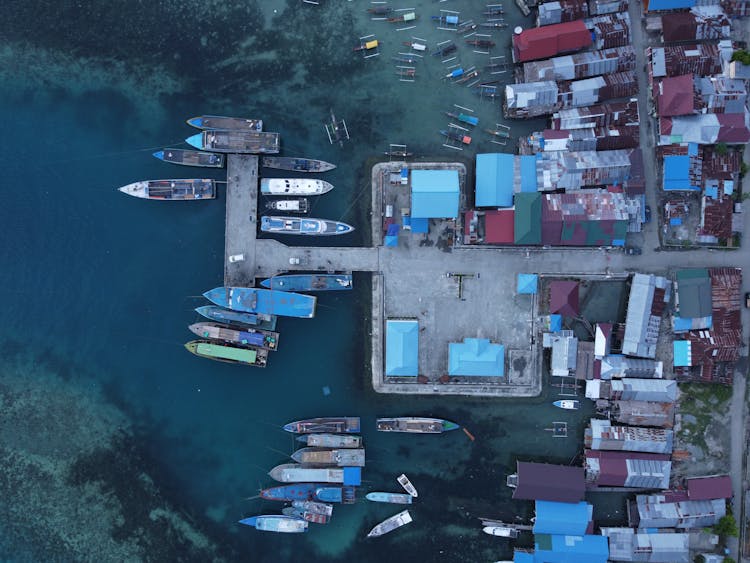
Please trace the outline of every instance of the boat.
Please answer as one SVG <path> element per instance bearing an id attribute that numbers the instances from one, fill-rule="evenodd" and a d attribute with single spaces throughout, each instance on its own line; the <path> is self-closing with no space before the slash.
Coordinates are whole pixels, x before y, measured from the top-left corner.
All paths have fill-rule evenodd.
<path id="1" fill-rule="evenodd" d="M 298 464 L 290 463 L 277 465 L 268 472 L 269 476 L 275 480 L 284 483 L 301 483 L 305 482 L 318 483 L 335 483 L 353 486 L 358 486 L 361 482 L 361 467 L 321 468 L 309 467 Z"/>
<path id="2" fill-rule="evenodd" d="M 232 117 L 205 115 L 191 118 L 187 120 L 188 125 L 204 130 L 208 129 L 223 130 L 256 131 L 262 131 L 263 123 L 262 119 L 251 119 Z"/>
<path id="3" fill-rule="evenodd" d="M 335 169 L 336 165 L 320 160 L 315 159 L 291 157 L 263 157 L 261 160 L 261 167 L 299 172 L 305 172 L 316 173 L 329 171 Z"/>
<path id="4" fill-rule="evenodd" d="M 308 522 L 301 518 L 295 516 L 279 515 L 263 515 L 242 519 L 238 523 L 254 527 L 258 530 L 263 531 L 285 533 L 299 533 L 306 532 L 308 527 Z"/>
<path id="5" fill-rule="evenodd" d="M 580 402 L 577 400 L 558 400 L 553 402 L 553 405 L 559 408 L 567 410 L 578 410 L 580 406 Z"/>
<path id="6" fill-rule="evenodd" d="M 495 42 L 491 40 L 483 39 L 470 39 L 465 41 L 470 45 L 477 47 L 486 48 L 495 47 Z M 484 25 L 483 23 L 479 25 Z"/>
<path id="7" fill-rule="evenodd" d="M 508 27 L 508 23 L 497 21 L 489 21 L 478 24 L 485 28 L 500 29 L 504 29 Z M 491 47 L 495 45 L 494 42 L 486 41 L 492 45 L 480 45 L 485 46 Z"/>
<path id="8" fill-rule="evenodd" d="M 395 72 L 396 75 L 402 77 L 408 78 L 412 78 L 416 76 L 416 69 L 414 68 L 398 68 Z"/>
<path id="9" fill-rule="evenodd" d="M 427 46 L 426 44 L 413 41 L 410 41 L 406 42 L 402 42 L 402 45 L 409 47 L 415 51 L 423 52 L 427 50 Z"/>
<path id="10" fill-rule="evenodd" d="M 331 434 L 306 434 L 297 437 L 297 441 L 305 443 L 309 446 L 314 447 L 347 448 L 359 448 L 362 444 L 362 438 L 359 436 L 355 436 Z"/>
<path id="11" fill-rule="evenodd" d="M 283 291 L 316 291 L 349 290 L 353 289 L 352 274 L 291 274 L 289 275 L 280 275 L 261 281 L 260 285 L 265 288 Z"/>
<path id="12" fill-rule="evenodd" d="M 225 156 L 221 154 L 183 149 L 166 148 L 153 153 L 153 156 L 165 162 L 182 165 L 202 167 L 223 168 L 225 164 Z"/>
<path id="13" fill-rule="evenodd" d="M 408 510 L 405 510 L 385 520 L 377 525 L 368 533 L 367 537 L 378 537 L 390 532 L 402 526 L 412 522 L 412 518 Z"/>
<path id="14" fill-rule="evenodd" d="M 469 145 L 471 142 L 471 137 L 451 130 L 440 130 L 440 134 L 444 136 L 448 139 L 464 144 Z"/>
<path id="15" fill-rule="evenodd" d="M 469 21 L 460 22 L 456 29 L 457 33 L 461 34 L 465 34 L 476 29 L 478 25 L 471 20 L 467 20 Z"/>
<path id="16" fill-rule="evenodd" d="M 470 116 L 462 113 L 458 113 L 446 111 L 445 115 L 460 122 L 468 124 L 475 127 L 478 123 L 479 119 L 474 116 Z"/>
<path id="17" fill-rule="evenodd" d="M 418 59 L 417 55 L 414 55 L 406 53 L 400 53 L 397 55 L 392 57 L 392 60 L 396 62 L 404 63 L 408 64 L 412 64 L 416 63 Z"/>
<path id="18" fill-rule="evenodd" d="M 326 236 L 347 234 L 353 231 L 354 227 L 342 222 L 330 220 L 314 218 L 302 218 L 274 216 L 261 216 L 261 231 L 265 232 L 287 234 L 317 236 Z"/>
<path id="19" fill-rule="evenodd" d="M 483 532 L 487 534 L 499 537 L 512 538 L 517 538 L 520 534 L 518 530 L 514 528 L 502 526 L 483 526 Z"/>
<path id="20" fill-rule="evenodd" d="M 314 318 L 317 297 L 289 292 L 284 292 L 266 289 L 230 287 L 218 287 L 204 293 L 203 296 L 216 305 L 238 311 L 271 315 L 304 318 Z"/>
<path id="21" fill-rule="evenodd" d="M 328 182 L 321 180 L 313 179 L 291 178 L 262 178 L 260 185 L 260 192 L 264 195 L 289 195 L 312 196 L 324 194 L 332 190 L 334 186 Z"/>
<path id="22" fill-rule="evenodd" d="M 356 491 L 355 487 L 349 486 L 339 486 L 316 483 L 297 483 L 273 487 L 261 490 L 259 496 L 264 499 L 268 500 L 283 501 L 300 501 L 311 500 L 328 503 L 337 503 L 350 504 L 355 502 L 356 498 Z"/>
<path id="23" fill-rule="evenodd" d="M 300 197 L 298 198 L 275 200 L 266 202 L 266 208 L 270 210 L 279 211 L 287 213 L 292 213 L 307 214 L 309 207 L 307 198 Z"/>
<path id="24" fill-rule="evenodd" d="M 510 130 L 500 129 L 493 130 L 491 129 L 485 129 L 486 132 L 494 136 L 504 138 L 510 138 Z"/>
<path id="25" fill-rule="evenodd" d="M 513 473 L 515 474 L 511 474 L 507 475 L 506 480 L 506 485 L 510 488 L 517 488 L 518 482 L 518 473 Z"/>
<path id="26" fill-rule="evenodd" d="M 276 323 L 276 317 L 272 315 L 258 314 L 235 311 L 212 305 L 196 307 L 195 311 L 204 317 L 211 320 L 227 324 L 256 326 L 265 330 L 274 330 Z"/>
<path id="27" fill-rule="evenodd" d="M 397 480 L 402 487 L 414 498 L 418 497 L 418 493 L 416 489 L 405 474 L 401 474 L 401 475 L 397 477 Z"/>
<path id="28" fill-rule="evenodd" d="M 440 15 L 432 15 L 431 20 L 438 23 L 438 25 L 444 25 L 459 26 L 459 19 L 458 15 L 454 14 L 442 14 Z"/>
<path id="29" fill-rule="evenodd" d="M 416 21 L 418 17 L 415 12 L 405 12 L 405 13 L 395 16 L 387 18 L 387 21 L 391 23 L 409 22 Z"/>
<path id="30" fill-rule="evenodd" d="M 437 434 L 452 430 L 458 429 L 459 425 L 450 421 L 437 418 L 415 417 L 401 417 L 397 418 L 377 418 L 376 423 L 377 431 L 390 432 L 421 433 Z"/>
<path id="31" fill-rule="evenodd" d="M 188 144 L 200 150 L 206 150 L 227 153 L 278 153 L 280 149 L 279 133 L 254 131 L 250 130 L 244 131 L 209 129 L 185 139 Z"/>
<path id="32" fill-rule="evenodd" d="M 241 364 L 256 367 L 266 367 L 268 350 L 246 346 L 238 346 L 223 344 L 201 339 L 191 341 L 185 344 L 185 348 L 195 355 L 214 360 L 230 363 Z"/>
<path id="33" fill-rule="evenodd" d="M 284 425 L 283 429 L 288 432 L 301 434 L 324 433 L 360 433 L 360 417 L 330 417 L 328 418 L 315 418 L 302 420 L 289 423 Z"/>
<path id="34" fill-rule="evenodd" d="M 301 509 L 317 514 L 322 514 L 327 516 L 331 516 L 333 511 L 333 506 L 329 504 L 313 501 L 308 501 L 294 500 L 292 503 L 292 507 Z"/>
<path id="35" fill-rule="evenodd" d="M 303 519 L 308 522 L 319 524 L 327 524 L 330 520 L 330 516 L 325 515 L 312 512 L 298 507 L 291 506 L 282 508 L 282 514 L 285 515 Z"/>
<path id="36" fill-rule="evenodd" d="M 384 153 L 386 156 L 404 158 L 412 157 L 413 153 L 411 152 L 395 150 L 390 150 L 392 151 L 385 151 Z"/>
<path id="37" fill-rule="evenodd" d="M 481 84 L 483 85 L 478 85 L 472 88 L 473 92 L 481 97 L 492 98 L 499 98 L 501 93 L 500 92 L 495 85 L 489 85 Z M 495 134 L 495 131 L 487 129 L 486 131 L 491 134 Z"/>
<path id="38" fill-rule="evenodd" d="M 193 333 L 202 338 L 221 341 L 240 346 L 249 346 L 261 348 L 274 351 L 278 349 L 278 345 L 279 333 L 257 329 L 250 328 L 243 330 L 235 330 L 231 326 L 215 323 L 209 323 L 201 322 L 192 324 L 188 327 Z"/>
<path id="39" fill-rule="evenodd" d="M 413 498 L 410 494 L 382 492 L 372 492 L 367 494 L 365 498 L 373 502 L 378 502 L 396 504 L 411 504 Z"/>
<path id="40" fill-rule="evenodd" d="M 361 448 L 353 449 L 340 449 L 305 447 L 294 452 L 290 457 L 297 462 L 309 466 L 327 466 L 350 467 L 365 467 L 365 450 Z"/>
<path id="41" fill-rule="evenodd" d="M 388 7 L 384 6 L 377 6 L 379 7 L 368 8 L 367 11 L 369 14 L 378 15 L 386 15 L 392 12 L 393 8 Z"/>
<path id="42" fill-rule="evenodd" d="M 195 200 L 214 199 L 216 195 L 216 181 L 211 179 L 168 179 L 164 180 L 148 180 L 135 182 L 118 188 L 119 191 L 135 197 L 156 200 Z"/>
<path id="43" fill-rule="evenodd" d="M 446 45 L 441 46 L 437 50 L 432 53 L 433 56 L 445 56 L 454 52 L 457 51 L 457 45 L 453 42 L 451 42 Z"/>
<path id="44" fill-rule="evenodd" d="M 483 15 L 487 16 L 500 15 L 504 14 L 504 7 L 500 5 L 490 5 L 483 11 Z"/>
<path id="45" fill-rule="evenodd" d="M 373 49 L 377 49 L 379 44 L 377 39 L 367 41 L 363 41 L 358 45 L 353 48 L 353 52 L 364 51 Z"/>

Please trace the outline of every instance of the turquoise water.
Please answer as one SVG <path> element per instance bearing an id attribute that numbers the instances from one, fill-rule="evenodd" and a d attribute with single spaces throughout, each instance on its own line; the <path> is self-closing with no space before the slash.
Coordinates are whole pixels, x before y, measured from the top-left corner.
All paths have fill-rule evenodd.
<path id="1" fill-rule="evenodd" d="M 0 461 L 7 478 L 0 483 L 3 499 L 0 557 L 16 560 L 83 560 L 92 549 L 100 560 L 140 559 L 205 561 L 209 557 L 257 561 L 360 561 L 491 561 L 511 555 L 509 543 L 481 534 L 477 516 L 529 517 L 530 503 L 514 502 L 503 482 L 518 458 L 568 463 L 579 451 L 582 423 L 571 419 L 570 438 L 558 441 L 543 429 L 571 415 L 548 406 L 555 393 L 524 401 L 381 397 L 371 391 L 367 366 L 369 279 L 358 274 L 353 294 L 321 295 L 315 320 L 280 320 L 281 342 L 265 370 L 244 369 L 197 359 L 183 350 L 202 292 L 222 282 L 224 200 L 195 203 L 146 202 L 122 196 L 114 188 L 142 178 L 190 177 L 192 170 L 160 163 L 149 154 L 162 146 L 178 146 L 192 132 L 183 121 L 194 114 L 209 113 L 263 117 L 267 129 L 281 132 L 284 154 L 317 157 L 339 164 L 326 178 L 337 190 L 316 202 L 315 215 L 348 221 L 361 228 L 344 242 L 355 245 L 367 240 L 369 181 L 368 160 L 381 154 L 390 142 L 406 143 L 418 156 L 470 162 L 477 151 L 507 150 L 476 131 L 471 148 L 461 153 L 442 148 L 438 132 L 448 121 L 441 113 L 455 103 L 476 109 L 481 127 L 501 121 L 499 107 L 443 80 L 444 66 L 433 56 L 418 64 L 416 84 L 398 83 L 391 58 L 412 33 L 433 43 L 454 34 L 435 30 L 428 17 L 444 6 L 480 21 L 477 2 L 411 2 L 421 17 L 414 31 L 397 33 L 391 23 L 369 21 L 364 2 L 333 2 L 317 8 L 289 0 L 242 3 L 201 2 L 161 3 L 100 2 L 86 8 L 27 2 L 6 2 L 1 30 L 6 43 L 0 53 L 2 203 L 1 207 L 0 286 L 5 295 L 1 353 L 3 368 Z M 235 524 L 241 518 L 282 508 L 254 498 L 259 488 L 273 484 L 265 473 L 292 451 L 293 441 L 279 426 L 305 416 L 362 415 L 368 460 L 360 496 L 371 490 L 399 490 L 394 477 L 405 471 L 421 492 L 409 527 L 373 542 L 365 532 L 396 509 L 364 503 L 336 508 L 332 523 L 299 537 L 265 534 Z M 374 433 L 375 416 L 434 415 L 458 421 L 477 437 L 473 443 L 461 431 L 441 436 L 391 436 Z M 331 106 L 347 123 L 353 139 L 342 148 L 328 144 L 323 126 Z M 360 37 L 372 33 L 382 42 L 381 57 L 365 60 L 351 50 Z M 497 54 L 509 54 L 508 30 L 496 35 Z M 487 62 L 460 45 L 463 66 Z M 514 136 L 541 126 L 538 122 L 512 124 Z M 516 7 L 507 2 L 508 22 L 522 22 Z M 195 175 L 221 178 L 221 172 L 200 170 Z"/>

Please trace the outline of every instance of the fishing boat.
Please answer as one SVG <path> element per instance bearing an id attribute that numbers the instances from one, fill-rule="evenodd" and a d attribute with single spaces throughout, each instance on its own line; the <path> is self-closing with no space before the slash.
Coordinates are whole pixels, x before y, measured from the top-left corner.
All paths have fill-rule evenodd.
<path id="1" fill-rule="evenodd" d="M 387 21 L 393 23 L 408 22 L 417 21 L 418 17 L 415 12 L 406 12 L 400 15 L 387 18 Z"/>
<path id="2" fill-rule="evenodd" d="M 500 15 L 504 14 L 504 7 L 500 5 L 490 5 L 483 11 L 483 15 L 487 16 Z"/>
<path id="3" fill-rule="evenodd" d="M 327 466 L 350 467 L 365 467 L 365 450 L 361 448 L 355 449 L 336 449 L 326 448 L 306 447 L 296 451 L 290 456 L 294 461 L 309 466 Z"/>
<path id="4" fill-rule="evenodd" d="M 201 340 L 192 340 L 185 344 L 185 348 L 195 355 L 213 360 L 256 367 L 265 367 L 267 362 L 268 349 L 266 349 L 243 346 L 243 347 L 225 344 L 216 343 L 209 340 Z"/>
<path id="5" fill-rule="evenodd" d="M 350 486 L 358 486 L 361 482 L 361 467 L 321 468 L 309 467 L 298 464 L 290 463 L 277 465 L 268 472 L 269 476 L 275 480 L 284 483 L 301 483 L 305 482 L 314 483 L 335 483 Z"/>
<path id="6" fill-rule="evenodd" d="M 431 20 L 435 22 L 439 25 L 459 26 L 459 19 L 458 15 L 454 14 L 442 14 L 440 15 L 432 15 Z"/>
<path id="7" fill-rule="evenodd" d="M 261 281 L 260 285 L 265 288 L 283 291 L 314 291 L 351 290 L 353 286 L 351 274 L 292 274 L 288 275 L 280 275 Z"/>
<path id="8" fill-rule="evenodd" d="M 359 433 L 361 428 L 359 417 L 329 417 L 325 418 L 315 418 L 302 420 L 289 423 L 284 425 L 283 429 L 288 432 L 301 434 L 324 433 Z"/>
<path id="9" fill-rule="evenodd" d="M 409 494 L 383 492 L 371 492 L 366 495 L 366 499 L 375 502 L 398 504 L 411 504 L 413 497 Z"/>
<path id="10" fill-rule="evenodd" d="M 353 52 L 364 51 L 366 50 L 377 49 L 379 44 L 378 40 L 374 39 L 369 41 L 363 41 L 358 45 L 353 48 Z"/>
<path id="11" fill-rule="evenodd" d="M 488 21 L 486 22 L 480 23 L 480 26 L 485 28 L 500 29 L 504 29 L 508 27 L 507 23 L 499 21 Z M 491 47 L 495 45 L 494 42 L 490 41 L 491 45 L 482 45 Z"/>
<path id="12" fill-rule="evenodd" d="M 188 144 L 200 150 L 215 151 L 225 153 L 278 153 L 280 149 L 279 133 L 255 131 L 250 130 L 246 131 L 209 129 L 185 139 Z"/>
<path id="13" fill-rule="evenodd" d="M 320 195 L 328 192 L 333 189 L 333 185 L 323 180 L 311 179 L 298 179 L 294 178 L 290 179 L 282 178 L 263 178 L 261 181 L 260 193 L 264 195 L 288 195 L 311 196 Z"/>
<path id="14" fill-rule="evenodd" d="M 336 168 L 336 165 L 320 160 L 314 159 L 290 157 L 263 157 L 261 160 L 261 167 L 299 172 L 304 172 L 317 173 L 329 171 Z"/>
<path id="15" fill-rule="evenodd" d="M 209 129 L 222 130 L 257 131 L 262 131 L 263 123 L 262 119 L 251 119 L 232 117 L 205 115 L 191 118 L 187 120 L 188 125 L 203 130 Z"/>
<path id="16" fill-rule="evenodd" d="M 502 526 L 483 526 L 483 532 L 489 535 L 492 535 L 497 537 L 512 538 L 512 539 L 517 538 L 520 534 L 518 530 L 514 528 Z"/>
<path id="17" fill-rule="evenodd" d="M 223 168 L 225 163 L 225 156 L 222 154 L 182 149 L 167 148 L 153 153 L 153 156 L 165 162 L 176 164 L 191 166 L 217 168 Z"/>
<path id="18" fill-rule="evenodd" d="M 578 410 L 580 406 L 580 402 L 577 400 L 558 400 L 553 402 L 553 405 L 556 407 L 567 410 Z"/>
<path id="19" fill-rule="evenodd" d="M 204 293 L 203 296 L 216 305 L 238 311 L 271 315 L 304 318 L 314 318 L 317 297 L 289 292 L 283 292 L 265 289 L 230 287 L 218 287 Z"/>
<path id="20" fill-rule="evenodd" d="M 415 498 L 418 497 L 418 493 L 416 489 L 405 474 L 402 474 L 396 478 L 398 482 L 404 489 L 410 495 Z"/>
<path id="21" fill-rule="evenodd" d="M 418 59 L 417 55 L 413 55 L 406 53 L 400 53 L 397 55 L 392 57 L 393 61 L 402 63 L 411 64 L 416 63 Z"/>
<path id="22" fill-rule="evenodd" d="M 467 145 L 471 144 L 471 137 L 455 131 L 449 130 L 441 130 L 440 134 L 444 136 L 448 139 L 460 143 Z"/>
<path id="23" fill-rule="evenodd" d="M 231 344 L 242 346 L 250 346 L 272 350 L 277 350 L 278 346 L 279 333 L 257 329 L 250 328 L 243 330 L 234 330 L 231 326 L 214 323 L 208 323 L 203 322 L 191 324 L 189 328 L 193 333 L 202 338 L 221 341 Z"/>
<path id="24" fill-rule="evenodd" d="M 445 56 L 454 52 L 457 51 L 457 46 L 453 41 L 447 44 L 440 47 L 431 54 L 434 56 Z"/>
<path id="25" fill-rule="evenodd" d="M 460 34 L 464 34 L 468 32 L 473 31 L 478 28 L 477 24 L 470 20 L 469 21 L 461 22 L 455 30 Z"/>
<path id="26" fill-rule="evenodd" d="M 504 138 L 510 138 L 510 130 L 500 129 L 493 130 L 491 129 L 486 129 L 485 131 L 490 134 L 497 137 Z"/>
<path id="27" fill-rule="evenodd" d="M 307 198 L 294 198 L 290 199 L 273 200 L 266 203 L 266 209 L 277 211 L 288 213 L 306 214 L 309 209 Z"/>
<path id="28" fill-rule="evenodd" d="M 308 527 L 308 522 L 301 518 L 295 516 L 279 515 L 263 515 L 242 519 L 238 523 L 254 527 L 258 530 L 263 531 L 285 533 L 299 533 L 306 532 Z"/>
<path id="29" fill-rule="evenodd" d="M 236 325 L 245 325 L 256 326 L 265 330 L 274 330 L 276 323 L 276 317 L 271 315 L 248 313 L 231 310 L 212 305 L 196 307 L 195 311 L 204 317 L 221 323 Z"/>
<path id="30" fill-rule="evenodd" d="M 409 47 L 415 51 L 417 51 L 421 52 L 426 51 L 427 47 L 427 45 L 425 44 L 412 41 L 401 43 L 405 46 Z"/>
<path id="31" fill-rule="evenodd" d="M 369 8 L 368 7 L 367 12 L 374 15 L 386 15 L 392 12 L 393 8 L 388 7 L 384 6 L 377 6 L 379 7 L 375 7 Z"/>
<path id="32" fill-rule="evenodd" d="M 333 506 L 325 503 L 313 501 L 307 501 L 296 500 L 292 501 L 292 507 L 305 510 L 317 514 L 322 514 L 327 516 L 331 516 L 333 511 Z"/>
<path id="33" fill-rule="evenodd" d="M 359 436 L 353 436 L 333 434 L 307 434 L 296 437 L 297 441 L 304 443 L 311 447 L 349 448 L 359 448 L 362 444 L 362 438 Z"/>
<path id="34" fill-rule="evenodd" d="M 462 113 L 458 113 L 447 111 L 446 110 L 445 115 L 460 122 L 468 124 L 472 126 L 476 126 L 479 120 L 477 117 L 468 115 Z"/>
<path id="35" fill-rule="evenodd" d="M 119 191 L 135 197 L 156 200 L 195 200 L 214 199 L 216 195 L 216 181 L 211 179 L 169 179 L 165 180 L 151 180 L 135 182 L 118 188 Z"/>
<path id="36" fill-rule="evenodd" d="M 412 522 L 412 518 L 408 510 L 405 510 L 385 520 L 377 525 L 368 533 L 367 537 L 378 537 L 390 532 L 402 526 Z"/>
<path id="37" fill-rule="evenodd" d="M 412 157 L 413 153 L 411 152 L 395 150 L 390 150 L 392 151 L 385 151 L 384 153 L 386 156 L 404 158 Z"/>
<path id="38" fill-rule="evenodd" d="M 480 74 L 478 70 L 474 69 L 465 73 L 459 78 L 455 81 L 455 83 L 462 84 L 467 82 L 472 79 L 476 77 Z"/>
<path id="39" fill-rule="evenodd" d="M 477 47 L 486 48 L 495 47 L 495 42 L 491 40 L 483 39 L 470 39 L 465 41 L 470 45 Z M 485 24 L 480 24 L 483 25 Z"/>
<path id="40" fill-rule="evenodd" d="M 478 95 L 485 98 L 493 98 L 500 97 L 500 92 L 495 85 L 483 85 L 474 86 L 473 92 Z M 485 130 L 493 135 L 494 131 L 490 130 Z"/>
<path id="41" fill-rule="evenodd" d="M 412 78 L 416 76 L 416 69 L 414 68 L 398 68 L 395 72 L 396 75 L 402 77 L 408 78 Z"/>
<path id="42" fill-rule="evenodd" d="M 334 486 L 326 484 L 314 483 L 297 483 L 273 487 L 261 490 L 259 496 L 264 499 L 278 501 L 300 501 L 311 500 L 328 503 L 337 503 L 350 504 L 355 502 L 356 498 L 356 491 L 355 487 L 349 486 Z"/>
<path id="43" fill-rule="evenodd" d="M 261 231 L 265 232 L 276 233 L 315 236 L 324 236 L 348 234 L 354 230 L 354 227 L 342 222 L 330 220 L 314 218 L 303 218 L 268 216 L 261 216 Z"/>
<path id="44" fill-rule="evenodd" d="M 327 524 L 330 520 L 330 516 L 325 515 L 312 512 L 292 506 L 282 508 L 282 514 L 288 516 L 300 518 L 308 522 L 319 524 Z"/>
<path id="45" fill-rule="evenodd" d="M 377 418 L 376 423 L 377 431 L 390 432 L 421 433 L 437 434 L 453 430 L 458 429 L 459 425 L 443 419 L 435 418 L 413 417 L 401 417 L 397 418 Z"/>

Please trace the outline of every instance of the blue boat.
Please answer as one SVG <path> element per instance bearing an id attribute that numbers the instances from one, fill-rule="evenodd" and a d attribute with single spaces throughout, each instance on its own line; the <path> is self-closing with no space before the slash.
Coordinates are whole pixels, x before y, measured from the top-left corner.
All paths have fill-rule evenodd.
<path id="1" fill-rule="evenodd" d="M 361 429 L 360 421 L 360 417 L 325 417 L 321 418 L 314 418 L 291 422 L 284 425 L 283 429 L 288 432 L 303 434 L 326 433 L 359 433 Z"/>
<path id="2" fill-rule="evenodd" d="M 306 532 L 308 528 L 308 522 L 301 518 L 295 516 L 279 515 L 262 515 L 243 519 L 238 522 L 241 524 L 251 526 L 261 531 L 277 532 L 282 533 L 299 533 Z"/>
<path id="3" fill-rule="evenodd" d="M 261 287 L 282 291 L 320 291 L 343 290 L 352 290 L 352 274 L 295 274 L 293 275 L 281 275 L 266 279 L 261 282 Z"/>
<path id="4" fill-rule="evenodd" d="M 188 124 L 193 127 L 204 130 L 205 129 L 228 130 L 262 131 L 263 123 L 262 119 L 251 119 L 209 115 L 194 117 L 187 120 Z"/>
<path id="5" fill-rule="evenodd" d="M 208 300 L 219 306 L 242 312 L 259 313 L 281 316 L 304 318 L 311 318 L 315 316 L 316 297 L 302 294 L 265 289 L 229 287 L 217 287 L 203 294 Z"/>
<path id="6" fill-rule="evenodd" d="M 267 500 L 285 501 L 284 502 L 299 500 L 313 500 L 323 502 L 350 504 L 355 502 L 356 494 L 356 489 L 352 486 L 333 486 L 329 484 L 311 483 L 296 483 L 272 487 L 260 491 L 260 497 Z"/>
<path id="7" fill-rule="evenodd" d="M 354 227 L 345 223 L 331 220 L 312 218 L 280 217 L 272 216 L 263 216 L 261 219 L 261 231 L 265 232 L 287 234 L 319 236 L 340 235 L 349 233 L 353 231 Z"/>
<path id="8" fill-rule="evenodd" d="M 266 330 L 275 330 L 277 317 L 273 315 L 258 314 L 235 311 L 212 305 L 207 305 L 196 308 L 195 311 L 204 317 L 214 321 L 232 325 L 245 325 L 254 326 Z"/>
<path id="9" fill-rule="evenodd" d="M 224 167 L 225 161 L 225 155 L 221 154 L 182 149 L 167 148 L 153 153 L 154 157 L 165 162 L 182 165 L 203 167 L 220 168 Z"/>

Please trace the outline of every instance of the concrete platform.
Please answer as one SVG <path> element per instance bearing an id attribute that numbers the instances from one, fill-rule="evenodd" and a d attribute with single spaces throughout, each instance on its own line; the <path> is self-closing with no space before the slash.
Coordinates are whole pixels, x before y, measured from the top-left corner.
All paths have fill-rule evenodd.
<path id="1" fill-rule="evenodd" d="M 227 158 L 226 220 L 225 227 L 225 251 L 224 286 L 250 287 L 254 285 L 256 249 L 258 182 L 258 156 L 231 154 Z M 244 260 L 230 263 L 229 256 L 244 254 Z"/>

